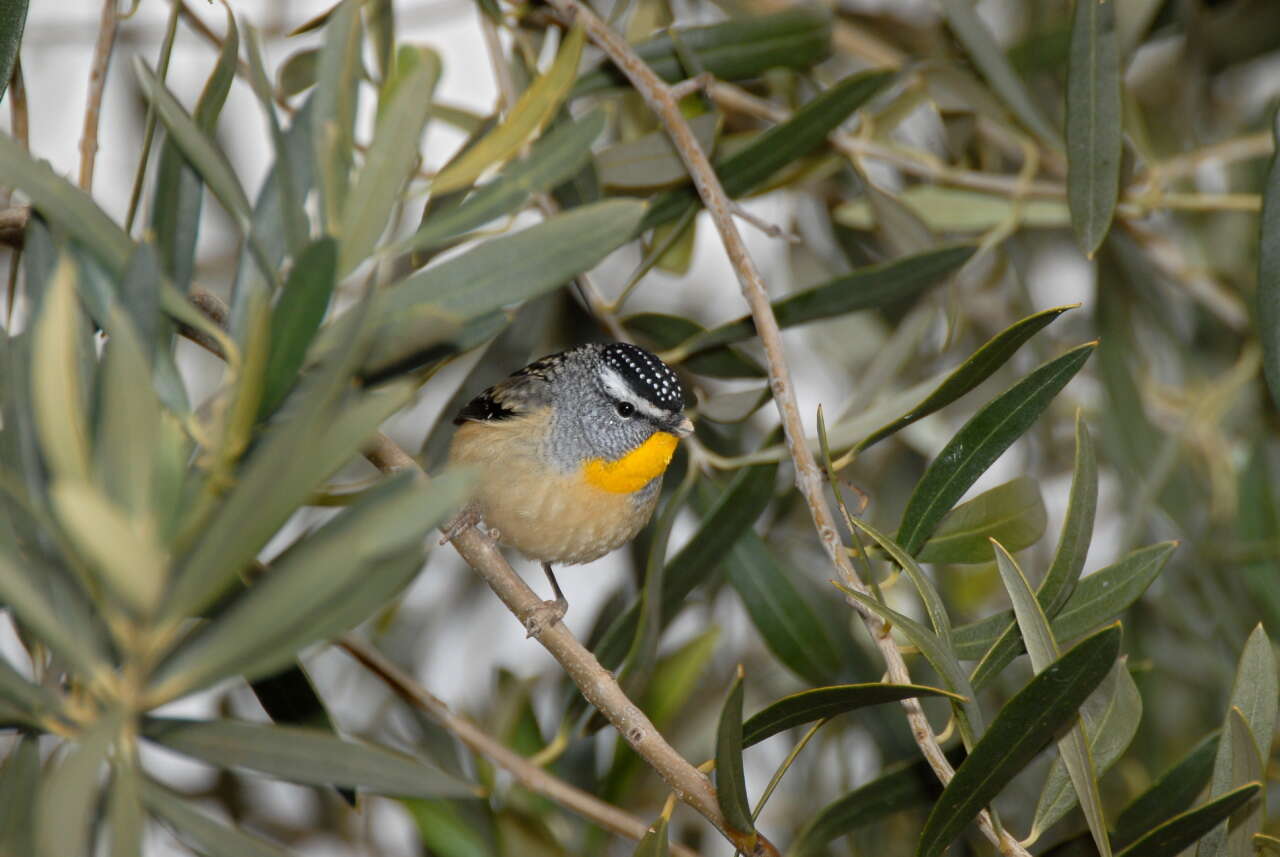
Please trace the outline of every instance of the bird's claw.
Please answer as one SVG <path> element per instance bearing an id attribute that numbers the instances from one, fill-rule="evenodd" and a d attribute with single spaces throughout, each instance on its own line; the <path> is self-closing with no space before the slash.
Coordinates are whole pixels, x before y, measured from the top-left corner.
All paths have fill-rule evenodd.
<path id="1" fill-rule="evenodd" d="M 562 597 L 557 599 L 543 601 L 526 617 L 524 624 L 527 632 L 526 637 L 535 637 L 562 620 L 567 612 L 568 606 L 567 600 Z"/>

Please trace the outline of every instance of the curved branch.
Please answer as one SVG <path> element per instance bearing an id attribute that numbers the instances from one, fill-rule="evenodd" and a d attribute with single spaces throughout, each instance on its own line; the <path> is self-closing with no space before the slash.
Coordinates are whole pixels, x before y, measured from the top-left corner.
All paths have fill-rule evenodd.
<path id="1" fill-rule="evenodd" d="M 732 205 L 714 170 L 682 114 L 671 90 L 623 39 L 579 0 L 548 0 L 569 21 L 583 25 L 589 38 L 609 56 L 655 113 L 677 149 L 716 228 L 735 271 L 765 351 L 773 397 L 781 417 L 790 454 L 795 465 L 797 487 L 804 496 L 820 540 L 846 585 L 861 592 L 868 592 L 845 551 L 834 516 L 824 494 L 825 480 L 807 443 L 779 328 L 760 274 L 731 215 Z M 917 699 L 902 701 L 914 738 L 941 782 L 947 783 L 954 773 L 941 749 Z M 910 677 L 901 653 L 884 625 L 856 601 L 850 605 L 859 612 L 879 646 L 892 682 L 909 683 Z M 1030 856 L 1008 833 L 998 829 L 987 810 L 978 817 L 981 830 L 1005 854 Z"/>
<path id="2" fill-rule="evenodd" d="M 111 54 L 116 40 L 118 19 L 116 6 L 117 0 L 104 0 L 98 38 L 95 48 L 89 79 L 89 91 L 80 146 L 81 159 L 78 180 L 79 186 L 86 191 L 91 189 L 98 144 L 98 130 L 102 103 Z"/>

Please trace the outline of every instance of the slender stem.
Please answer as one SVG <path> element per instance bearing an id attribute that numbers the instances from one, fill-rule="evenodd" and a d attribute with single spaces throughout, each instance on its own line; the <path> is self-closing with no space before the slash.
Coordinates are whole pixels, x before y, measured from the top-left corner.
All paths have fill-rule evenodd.
<path id="1" fill-rule="evenodd" d="M 116 0 L 104 0 L 98 38 L 91 65 L 88 97 L 80 146 L 81 159 L 78 186 L 87 191 L 91 189 L 98 144 L 98 130 L 102 103 L 111 55 L 115 43 L 118 26 Z"/>
<path id="2" fill-rule="evenodd" d="M 647 833 L 648 826 L 645 822 L 590 794 L 554 776 L 515 752 L 465 718 L 451 712 L 447 705 L 429 692 L 378 651 L 362 640 L 347 635 L 336 644 L 376 675 L 404 700 L 427 714 L 471 750 L 487 758 L 513 775 L 521 785 L 556 802 L 613 833 L 638 841 Z M 680 844 L 670 844 L 671 853 L 685 857 L 698 857 L 698 852 Z"/>
<path id="3" fill-rule="evenodd" d="M 20 55 L 15 61 L 8 91 L 12 121 L 12 135 L 24 148 L 29 149 L 30 145 L 29 134 L 29 109 L 22 64 Z"/>
<path id="4" fill-rule="evenodd" d="M 608 55 L 659 118 L 686 166 L 698 192 L 717 229 L 738 278 L 766 354 L 773 397 L 780 414 L 795 469 L 797 485 L 807 503 L 822 545 L 847 586 L 861 592 L 868 591 L 853 567 L 838 533 L 837 523 L 824 494 L 824 478 L 806 441 L 804 428 L 782 342 L 781 333 L 760 274 L 733 219 L 730 201 L 704 152 L 698 144 L 667 84 L 645 63 L 623 39 L 578 0 L 548 0 L 569 21 L 583 25 L 589 38 Z M 948 782 L 955 772 L 945 757 L 917 699 L 902 702 L 916 742 L 941 781 Z M 884 625 L 855 601 L 850 600 L 868 626 L 883 655 L 891 681 L 905 684 L 911 679 L 899 649 Z M 998 829 L 986 809 L 979 817 L 980 830 L 1006 854 L 1028 854 L 1010 835 Z"/>

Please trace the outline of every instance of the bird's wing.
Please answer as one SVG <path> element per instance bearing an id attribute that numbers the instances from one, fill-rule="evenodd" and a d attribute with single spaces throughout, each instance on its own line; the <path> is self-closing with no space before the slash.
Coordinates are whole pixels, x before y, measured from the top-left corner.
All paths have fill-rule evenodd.
<path id="1" fill-rule="evenodd" d="M 550 380 L 561 360 L 561 354 L 556 354 L 540 359 L 518 371 L 503 381 L 485 390 L 470 401 L 453 420 L 454 424 L 461 424 L 468 421 L 487 422 L 509 419 L 550 404 Z"/>

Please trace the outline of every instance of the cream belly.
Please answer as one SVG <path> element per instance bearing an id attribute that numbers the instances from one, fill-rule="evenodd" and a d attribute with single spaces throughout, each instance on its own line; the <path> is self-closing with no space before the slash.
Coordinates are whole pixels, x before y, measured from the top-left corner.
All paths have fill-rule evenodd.
<path id="1" fill-rule="evenodd" d="M 481 468 L 480 489 L 473 501 L 487 526 L 498 531 L 500 541 L 532 559 L 561 565 L 590 562 L 630 541 L 649 520 L 658 501 L 660 476 L 638 492 L 624 494 L 606 491 L 587 482 L 580 473 L 560 474 L 548 471 L 520 442 L 505 423 L 463 423 L 454 438 L 451 461 Z"/>

